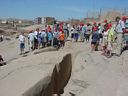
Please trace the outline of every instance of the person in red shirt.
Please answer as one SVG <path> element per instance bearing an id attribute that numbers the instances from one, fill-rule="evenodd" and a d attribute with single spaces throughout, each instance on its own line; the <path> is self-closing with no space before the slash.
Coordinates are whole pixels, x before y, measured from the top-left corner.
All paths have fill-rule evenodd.
<path id="1" fill-rule="evenodd" d="M 50 26 L 48 26 L 47 31 L 50 32 L 52 31 Z"/>
<path id="2" fill-rule="evenodd" d="M 111 29 L 112 26 L 111 22 L 109 22 L 108 27 L 108 29 Z"/>
<path id="3" fill-rule="evenodd" d="M 93 25 L 92 31 L 93 33 L 97 31 L 98 31 L 98 27 L 96 22 L 94 22 Z"/>
<path id="4" fill-rule="evenodd" d="M 112 26 L 111 22 L 107 23 L 109 22 L 106 20 L 104 20 L 105 25 L 104 26 L 105 30 L 109 30 Z"/>

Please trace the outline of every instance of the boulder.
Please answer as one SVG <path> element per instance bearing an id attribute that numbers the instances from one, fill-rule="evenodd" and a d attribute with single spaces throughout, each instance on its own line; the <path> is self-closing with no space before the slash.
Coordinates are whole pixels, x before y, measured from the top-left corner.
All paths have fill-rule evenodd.
<path id="1" fill-rule="evenodd" d="M 0 68 L 0 96 L 52 96 L 52 94 L 59 94 L 63 93 L 63 90 L 67 83 L 70 78 L 72 67 L 71 53 L 61 52 L 44 52 L 46 53 L 42 53 L 25 57 L 22 57 L 18 59 L 14 60 L 8 64 Z"/>

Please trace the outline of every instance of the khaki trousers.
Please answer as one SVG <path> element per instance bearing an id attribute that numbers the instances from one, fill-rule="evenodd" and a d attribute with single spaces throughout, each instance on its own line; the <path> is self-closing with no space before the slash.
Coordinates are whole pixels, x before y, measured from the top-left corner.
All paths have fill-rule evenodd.
<path id="1" fill-rule="evenodd" d="M 118 33 L 117 36 L 117 42 L 116 40 L 117 43 L 115 51 L 116 54 L 119 55 L 121 54 L 122 47 L 123 45 L 122 46 L 123 42 L 123 34 L 122 33 Z"/>

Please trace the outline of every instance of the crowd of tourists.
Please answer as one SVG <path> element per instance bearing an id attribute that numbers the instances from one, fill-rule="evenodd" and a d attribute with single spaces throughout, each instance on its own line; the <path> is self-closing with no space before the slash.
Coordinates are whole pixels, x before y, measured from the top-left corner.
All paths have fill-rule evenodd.
<path id="1" fill-rule="evenodd" d="M 29 51 L 31 51 L 42 48 L 49 47 L 53 47 L 58 49 L 61 48 L 63 49 L 65 45 L 65 42 L 70 40 L 72 42 L 82 42 L 88 45 L 90 45 L 91 50 L 90 51 L 92 52 L 97 51 L 101 51 L 103 56 L 110 57 L 114 55 L 119 56 L 120 56 L 122 52 L 124 45 L 124 39 L 126 31 L 126 17 L 116 17 L 115 20 L 115 22 L 111 22 L 107 20 L 102 21 L 98 22 L 88 23 L 87 24 L 81 23 L 80 24 L 71 26 L 70 24 L 64 23 L 57 23 L 52 26 L 48 25 L 44 28 L 38 28 L 35 30 L 29 30 L 28 34 L 27 35 L 23 33 L 20 34 L 19 37 L 21 55 L 25 53 L 24 48 L 25 50 L 25 42 L 27 41 L 29 46 Z M 1 55 L 0 56 L 0 66 L 6 64 L 3 59 Z M 126 45 L 128 48 L 128 35 L 125 36 L 127 36 Z M 27 39 L 26 38 L 27 36 Z"/>
<path id="2" fill-rule="evenodd" d="M 107 20 L 106 20 L 99 22 L 88 23 L 86 24 L 81 23 L 78 25 L 74 25 L 72 26 L 68 24 L 64 23 L 59 23 L 54 25 L 53 27 L 47 26 L 43 29 L 41 29 L 37 28 L 34 32 L 34 30 L 30 30 L 28 36 L 28 42 L 30 49 L 31 50 L 40 49 L 38 48 L 43 48 L 51 46 L 59 46 L 63 48 L 65 45 L 65 40 L 66 42 L 67 38 L 71 38 L 71 41 L 78 42 L 78 41 L 90 43 L 91 47 L 91 52 L 96 51 L 100 51 L 104 52 L 101 54 L 108 57 L 111 57 L 114 52 L 116 54 L 114 55 L 120 56 L 122 51 L 123 43 L 123 34 L 125 31 L 125 25 L 126 17 L 116 17 L 115 19 L 116 23 L 113 23 Z M 23 32 L 19 37 L 21 53 L 21 55 L 24 51 L 25 45 L 25 37 Z"/>
<path id="3" fill-rule="evenodd" d="M 67 32 L 68 30 L 63 28 L 61 23 L 60 25 L 59 23 L 59 26 L 54 25 L 54 28 L 52 28 L 49 26 L 45 27 L 47 28 L 41 29 L 37 28 L 34 32 L 34 30 L 30 30 L 27 37 L 28 39 L 29 50 L 31 51 L 32 50 L 43 48 L 53 46 L 51 47 L 61 48 L 59 47 L 63 48 L 65 46 L 65 42 L 66 38 L 68 32 Z M 25 44 L 25 36 L 23 32 L 19 37 L 20 45 L 21 54 L 25 53 L 24 52 Z"/>
<path id="4" fill-rule="evenodd" d="M 116 23 L 115 24 L 111 24 L 113 23 L 106 21 L 108 20 L 104 20 L 104 24 L 101 25 L 99 22 L 98 27 L 95 23 L 93 29 L 91 45 L 92 47 L 92 51 L 97 50 L 102 50 L 103 52 L 102 54 L 108 57 L 111 57 L 114 53 L 116 56 L 120 56 L 122 52 L 123 48 L 123 36 L 125 32 L 125 27 L 126 17 L 121 17 L 123 18 L 117 17 L 115 19 Z"/>

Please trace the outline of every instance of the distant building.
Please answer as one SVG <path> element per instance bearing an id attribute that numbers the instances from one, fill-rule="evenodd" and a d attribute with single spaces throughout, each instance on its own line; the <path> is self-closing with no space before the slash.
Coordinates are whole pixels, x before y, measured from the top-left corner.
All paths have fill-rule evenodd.
<path id="1" fill-rule="evenodd" d="M 20 20 L 17 22 L 20 24 L 23 22 Z"/>
<path id="2" fill-rule="evenodd" d="M 54 17 L 45 17 L 45 23 L 48 25 L 50 25 L 54 23 L 55 19 Z"/>
<path id="3" fill-rule="evenodd" d="M 85 23 L 90 23 L 94 22 L 99 21 L 99 18 L 85 18 L 81 21 Z"/>
<path id="4" fill-rule="evenodd" d="M 34 23 L 37 24 L 42 24 L 42 17 L 37 17 L 36 19 L 35 17 Z"/>
<path id="5" fill-rule="evenodd" d="M 37 17 L 34 21 L 35 24 L 43 24 L 50 25 L 54 23 L 55 19 L 54 17 Z"/>
<path id="6" fill-rule="evenodd" d="M 80 22 L 80 20 L 78 19 L 72 19 L 68 21 L 70 25 L 78 25 Z"/>
<path id="7" fill-rule="evenodd" d="M 2 25 L 3 24 L 6 24 L 7 22 L 7 20 L 1 20 Z"/>
<path id="8" fill-rule="evenodd" d="M 21 24 L 25 24 L 32 25 L 34 22 L 31 20 L 19 20 L 18 23 Z"/>

